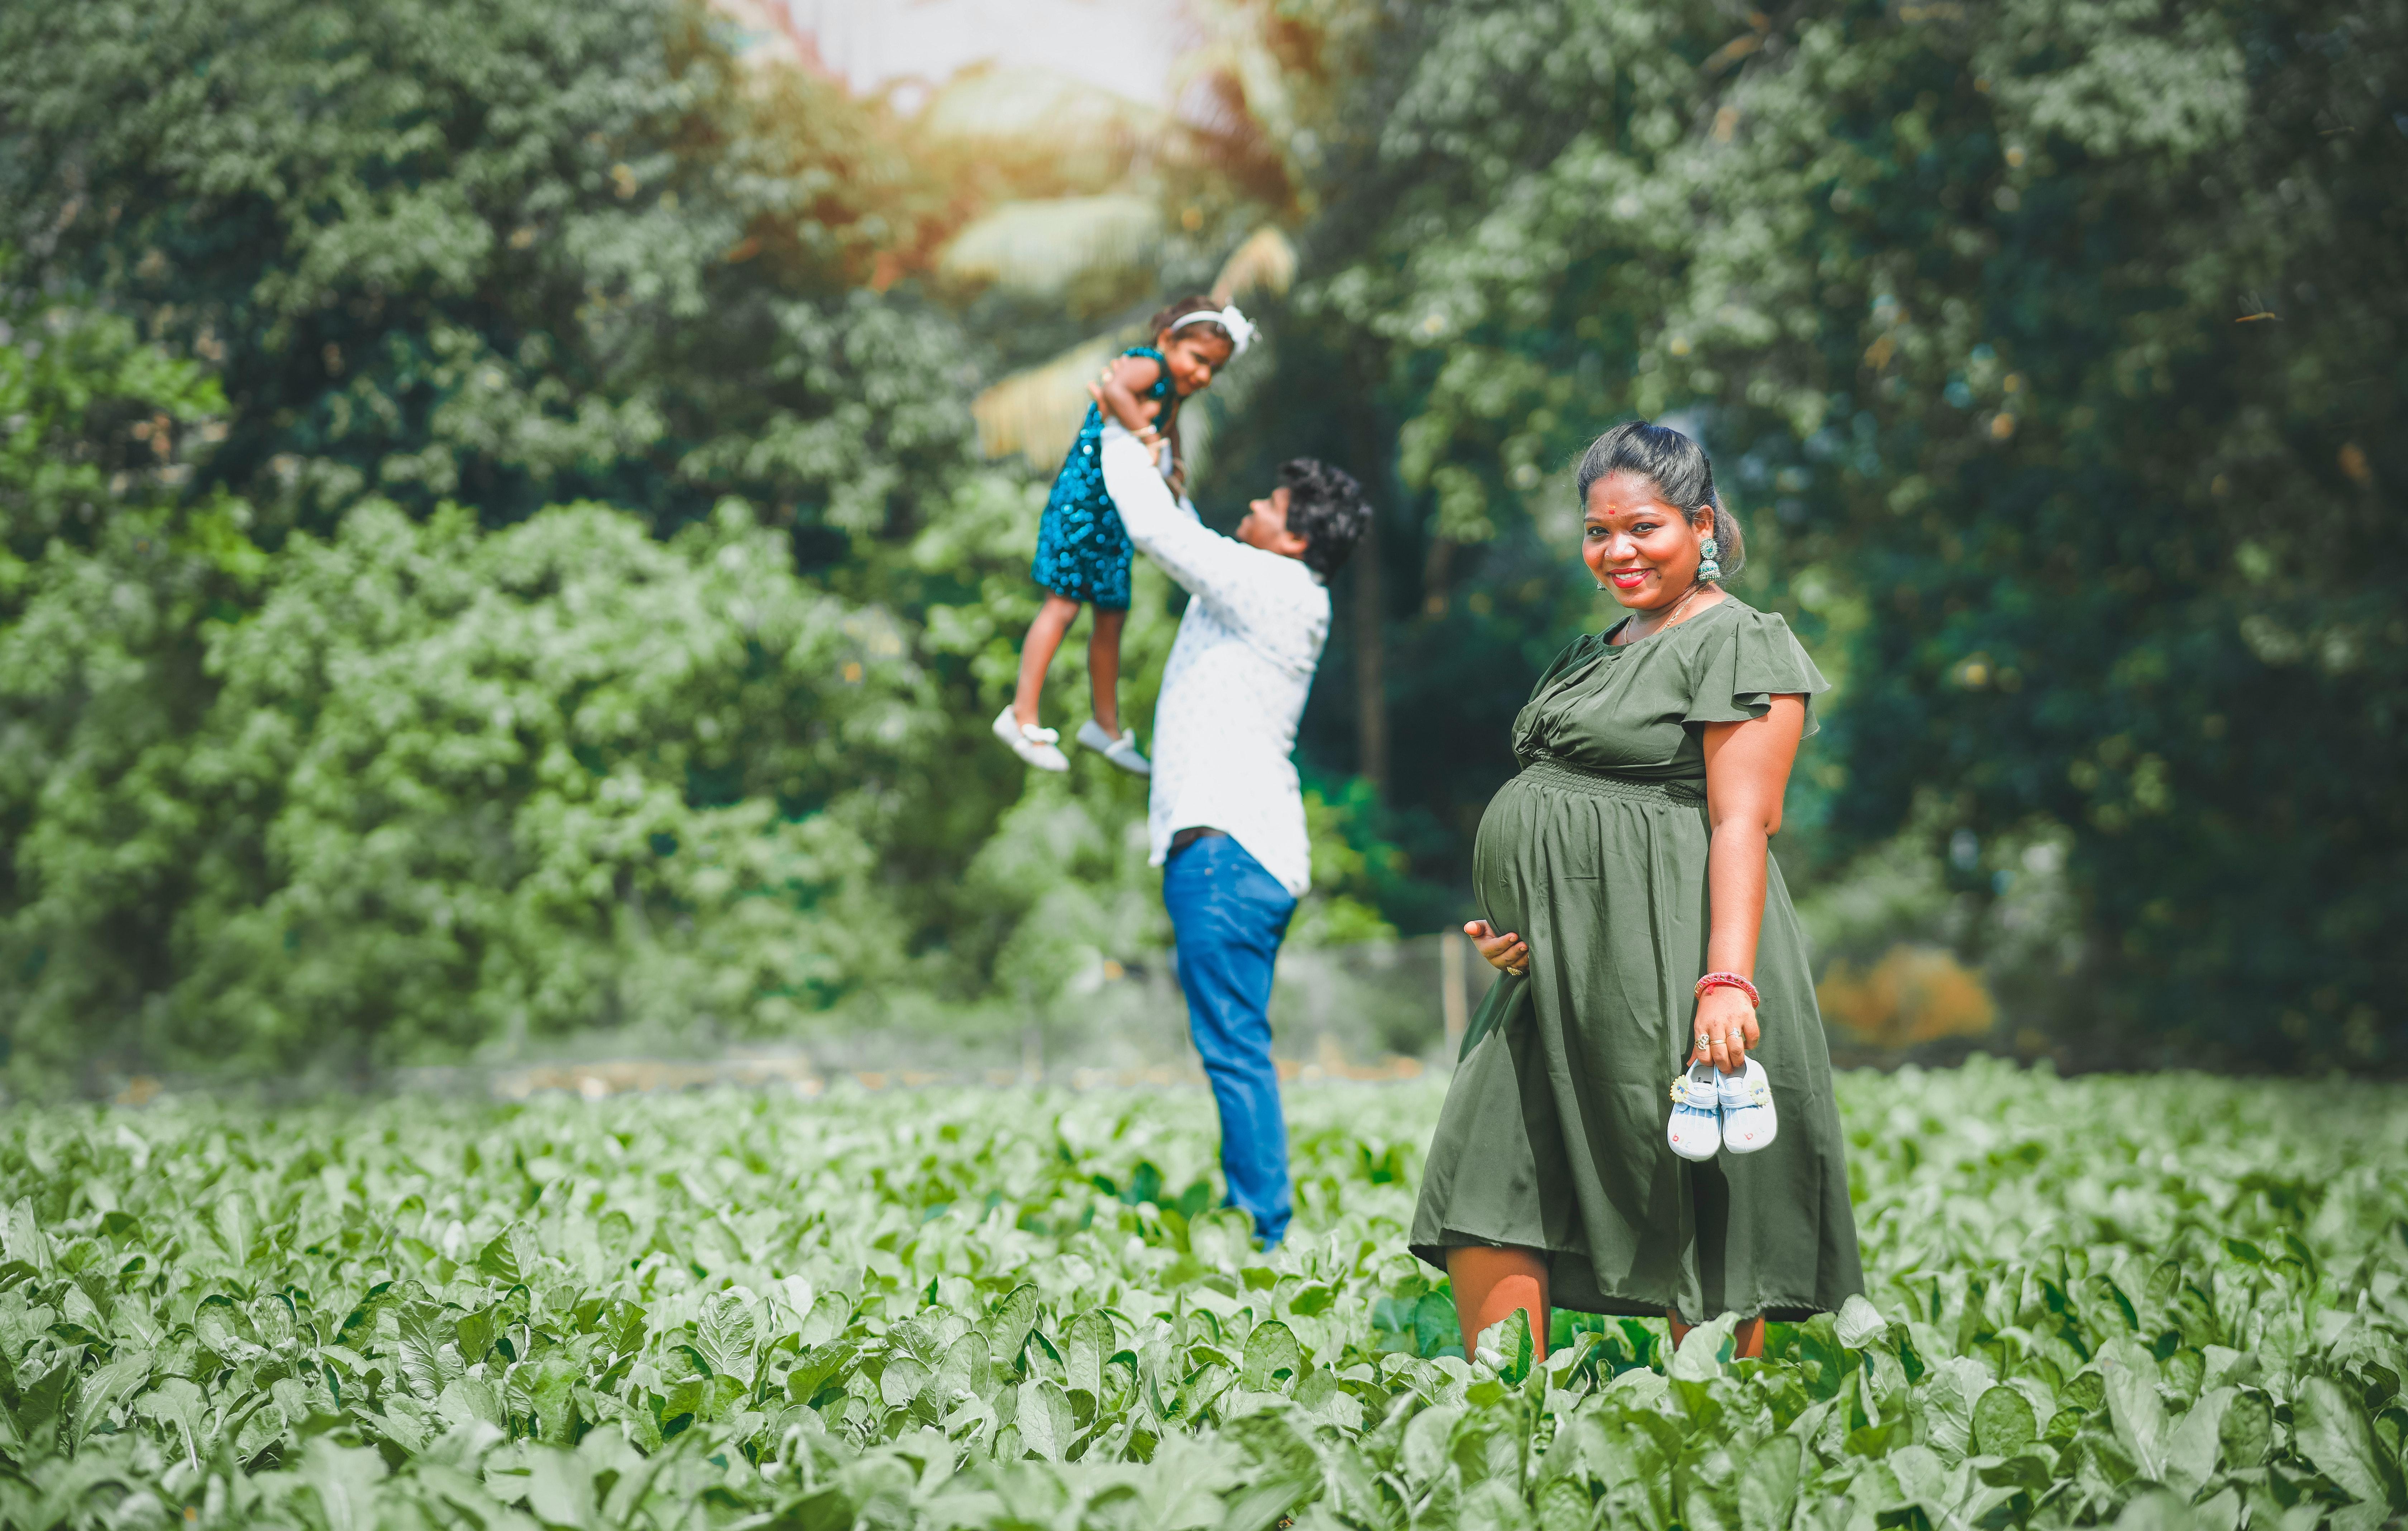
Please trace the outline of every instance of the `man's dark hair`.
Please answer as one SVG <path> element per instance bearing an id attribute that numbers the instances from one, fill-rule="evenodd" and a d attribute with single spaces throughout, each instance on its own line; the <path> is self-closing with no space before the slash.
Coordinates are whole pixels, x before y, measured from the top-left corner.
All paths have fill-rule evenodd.
<path id="1" fill-rule="evenodd" d="M 1280 483 L 1289 491 L 1286 528 L 1309 542 L 1300 560 L 1326 580 L 1342 567 L 1370 522 L 1372 510 L 1364 501 L 1358 482 L 1345 471 L 1314 459 L 1298 457 L 1280 465 Z"/>

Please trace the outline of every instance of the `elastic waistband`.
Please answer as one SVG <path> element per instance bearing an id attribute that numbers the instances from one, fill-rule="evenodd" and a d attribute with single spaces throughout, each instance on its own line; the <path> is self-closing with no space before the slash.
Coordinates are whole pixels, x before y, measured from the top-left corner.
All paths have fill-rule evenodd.
<path id="1" fill-rule="evenodd" d="M 1703 784 L 1679 780 L 1644 780 L 1603 775 L 1575 768 L 1543 757 L 1526 766 L 1520 778 L 1546 786 L 1630 801 L 1660 803 L 1691 808 L 1705 802 Z"/>

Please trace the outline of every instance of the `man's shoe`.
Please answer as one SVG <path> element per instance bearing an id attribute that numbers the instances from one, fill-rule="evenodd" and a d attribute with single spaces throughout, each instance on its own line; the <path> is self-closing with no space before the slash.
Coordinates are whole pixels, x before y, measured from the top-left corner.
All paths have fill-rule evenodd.
<path id="1" fill-rule="evenodd" d="M 1134 730 L 1125 730 L 1117 739 L 1106 732 L 1091 718 L 1081 725 L 1076 737 L 1081 745 L 1101 753 L 1115 766 L 1135 775 L 1147 778 L 1151 773 L 1150 762 L 1136 749 Z"/>
<path id="2" fill-rule="evenodd" d="M 1008 705 L 994 723 L 994 733 L 1029 766 L 1048 771 L 1064 772 L 1069 768 L 1068 759 L 1056 746 L 1057 731 L 1020 723 L 1011 707 Z"/>

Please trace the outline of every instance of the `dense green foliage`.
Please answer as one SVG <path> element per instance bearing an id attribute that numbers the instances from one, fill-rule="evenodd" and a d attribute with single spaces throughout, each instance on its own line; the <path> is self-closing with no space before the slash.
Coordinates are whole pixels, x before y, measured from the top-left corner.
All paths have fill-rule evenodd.
<path id="1" fill-rule="evenodd" d="M 22 64 L 0 87 L 0 192 L 18 248 L 0 284 L 0 1039 L 22 1083 L 98 1056 L 144 1066 L 354 1067 L 602 1024 L 661 1037 L 783 1032 L 845 1006 L 845 1025 L 1004 1007 L 1009 1036 L 1111 956 L 1134 971 L 1167 943 L 1131 823 L 1142 792 L 1099 769 L 1025 795 L 1025 773 L 982 737 L 1034 600 L 1024 575 L 1038 505 L 1023 479 L 975 466 L 964 336 L 941 311 L 867 288 L 924 253 L 947 203 L 879 111 L 808 78 L 744 75 L 696 12 L 657 0 L 508 7 L 433 1 L 397 6 L 96 7 L 0 18 L 0 45 Z M 1143 717 L 1171 624 L 1153 578 L 1129 641 L 1129 708 Z M 1308 929 L 1379 928 L 1340 898 Z"/>
<path id="2" fill-rule="evenodd" d="M 996 195 L 1091 193 L 1127 145 L 964 147 L 805 75 L 747 70 L 703 11 L 674 0 L 111 4 L 0 11 L 0 1030 L 23 1078 L 101 1053 L 143 1066 L 397 1059 L 596 1023 L 736 1033 L 930 1019 L 993 1031 L 1144 1001 L 1096 977 L 1160 967 L 1167 932 L 1129 832 L 1142 789 L 1097 770 L 1035 784 L 984 737 L 1031 608 L 1032 483 L 975 458 L 971 392 L 1144 298 L 1109 284 L 1056 301 L 930 276 L 944 241 Z M 1456 912 L 1480 807 L 1509 769 L 1504 727 L 1533 673 L 1599 609 L 1574 559 L 1564 464 L 1596 429 L 1632 413 L 1675 416 L 1713 446 L 1756 557 L 1742 594 L 1789 612 L 1841 688 L 1796 780 L 1783 855 L 1801 891 L 1844 886 L 1870 958 L 1900 934 L 1952 941 L 2006 1000 L 2002 1035 L 2098 1059 L 2390 1066 L 2404 1058 L 2401 952 L 2402 671 L 2401 76 L 2408 17 L 2399 3 L 1800 6 L 1760 14 L 1691 1 L 1504 0 L 1398 8 L 1342 0 L 1221 0 L 1207 8 L 1218 107 L 1163 140 L 1163 279 L 1194 280 L 1262 221 L 1286 219 L 1305 250 L 1303 279 L 1213 412 L 1208 514 L 1304 450 L 1361 470 L 1383 509 L 1377 545 L 1337 589 L 1340 618 L 1302 738 L 1326 882 L 1308 937 L 1433 926 Z M 1174 614 L 1150 573 L 1131 624 L 1125 709 L 1146 718 Z M 1077 653 L 1057 666 L 1048 721 L 1077 723 Z"/>
<path id="3" fill-rule="evenodd" d="M 942 322 L 858 291 L 880 250 L 912 247 L 932 190 L 903 162 L 872 111 L 802 76 L 745 83 L 695 13 L 654 0 L 501 7 L 431 0 L 357 6 L 254 2 L 12 11 L 0 38 L 17 63 L 0 107 L 8 144 L 0 193 L 44 279 L 101 289 L 151 331 L 216 363 L 232 406 L 228 436 L 201 472 L 247 494 L 270 524 L 330 529 L 365 493 L 386 495 L 422 514 L 456 498 L 494 524 L 584 496 L 638 510 L 660 528 L 705 515 L 719 494 L 742 493 L 804 528 L 866 535 L 941 498 L 965 449 L 967 419 L 946 377 L 954 340 Z"/>
<path id="4" fill-rule="evenodd" d="M 1668 1354 L 1662 1324 L 1557 1316 L 1553 1357 L 1532 1366 L 1520 1328 L 1493 1330 L 1494 1361 L 1462 1359 L 1448 1298 L 1400 1248 L 1436 1088 L 1306 1090 L 1296 1098 L 1299 1219 L 1286 1249 L 1264 1257 L 1211 1202 L 1209 1099 L 1200 1093 L 1068 1097 L 1019 1093 L 539 1100 L 521 1108 L 421 1100 L 263 1111 L 201 1104 L 12 1113 L 0 1139 L 0 1520 L 13 1526 L 796 1525 L 1267 1527 L 1725 1527 L 2374 1526 L 2401 1513 L 2408 1210 L 2395 1175 L 2408 1116 L 2388 1089 L 2271 1086 L 2172 1079 L 2065 1082 L 1993 1065 L 1945 1075 L 1842 1079 L 1873 1296 L 1771 1336 L 1766 1361 L 1728 1362 L 1727 1318 Z"/>
<path id="5" fill-rule="evenodd" d="M 1268 441 L 1315 417 L 1327 443 L 1396 431 L 1398 487 L 1416 523 L 1389 545 L 1398 796 L 1460 824 L 1504 769 L 1501 728 L 1536 661 L 1596 609 L 1573 560 L 1565 465 L 1603 423 L 1672 413 L 1709 442 L 1759 561 L 1741 593 L 1790 609 L 1844 689 L 1803 770 L 1842 851 L 1916 825 L 1955 852 L 1959 886 L 1986 899 L 2036 834 L 2070 830 L 2080 950 L 2043 1007 L 2062 1034 L 2156 1055 L 2260 1060 L 2408 1057 L 2397 925 L 2408 910 L 2408 819 L 2386 786 L 2408 770 L 2408 554 L 2401 513 L 2408 282 L 2400 187 L 2408 169 L 2408 10 L 2394 3 L 1802 5 L 1784 8 L 1486 0 L 1393 13 L 1357 37 L 1307 286 L 1276 324 L 1292 371 L 1258 429 Z"/>

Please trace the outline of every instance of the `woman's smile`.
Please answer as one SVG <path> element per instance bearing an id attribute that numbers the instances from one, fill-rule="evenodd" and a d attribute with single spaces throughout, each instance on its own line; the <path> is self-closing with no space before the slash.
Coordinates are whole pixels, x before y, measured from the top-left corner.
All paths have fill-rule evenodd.
<path id="1" fill-rule="evenodd" d="M 1636 590 L 1646 578 L 1650 571 L 1644 568 L 1609 571 L 1608 579 L 1615 588 L 1623 590 Z"/>

